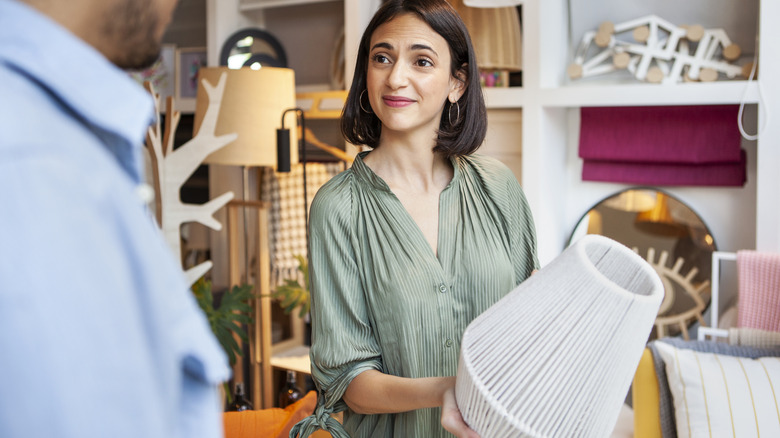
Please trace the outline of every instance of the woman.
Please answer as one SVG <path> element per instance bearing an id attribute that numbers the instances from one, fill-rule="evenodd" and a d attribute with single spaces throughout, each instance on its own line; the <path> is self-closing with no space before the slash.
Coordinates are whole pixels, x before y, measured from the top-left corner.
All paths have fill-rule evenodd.
<path id="1" fill-rule="evenodd" d="M 319 426 L 339 437 L 429 437 L 450 436 L 445 429 L 459 436 L 477 436 L 464 424 L 454 400 L 454 387 L 461 337 L 468 323 L 529 276 L 538 265 L 533 221 L 519 184 L 509 169 L 493 159 L 470 155 L 483 141 L 486 129 L 486 114 L 474 52 L 466 29 L 456 12 L 443 0 L 392 0 L 384 3 L 367 27 L 360 44 L 354 78 L 342 119 L 342 131 L 350 142 L 373 148 L 359 155 L 351 168 L 321 187 L 310 210 L 310 258 L 313 328 L 312 373 L 320 394 L 315 415 L 298 424 L 291 434 L 305 437 Z M 343 429 L 328 414 L 345 410 Z"/>

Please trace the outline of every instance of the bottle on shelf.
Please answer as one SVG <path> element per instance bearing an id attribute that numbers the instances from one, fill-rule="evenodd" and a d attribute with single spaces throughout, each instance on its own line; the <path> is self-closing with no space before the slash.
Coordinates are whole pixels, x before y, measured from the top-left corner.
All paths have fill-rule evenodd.
<path id="1" fill-rule="evenodd" d="M 279 397 L 279 407 L 284 408 L 294 403 L 303 397 L 303 393 L 296 385 L 296 372 L 288 369 L 286 383 L 280 392 Z"/>
<path id="2" fill-rule="evenodd" d="M 253 406 L 251 402 L 245 398 L 244 387 L 244 383 L 236 383 L 233 401 L 229 404 L 228 411 L 237 411 L 252 410 Z"/>

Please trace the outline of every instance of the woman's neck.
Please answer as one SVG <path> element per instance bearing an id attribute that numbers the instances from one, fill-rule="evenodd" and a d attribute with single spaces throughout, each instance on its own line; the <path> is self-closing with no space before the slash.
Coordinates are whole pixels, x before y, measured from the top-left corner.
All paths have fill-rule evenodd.
<path id="1" fill-rule="evenodd" d="M 440 193 L 452 179 L 453 170 L 449 161 L 440 153 L 433 152 L 436 138 L 427 139 L 394 136 L 383 133 L 379 146 L 364 158 L 364 162 L 375 173 L 384 180 L 394 192 L 401 191 L 408 193 Z"/>

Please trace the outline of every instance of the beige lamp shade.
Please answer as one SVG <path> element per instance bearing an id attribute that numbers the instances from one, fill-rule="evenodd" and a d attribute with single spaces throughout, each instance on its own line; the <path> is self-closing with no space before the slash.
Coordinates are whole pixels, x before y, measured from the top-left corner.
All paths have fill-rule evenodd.
<path id="1" fill-rule="evenodd" d="M 520 71 L 522 67 L 522 39 L 519 13 L 515 7 L 467 7 L 462 0 L 452 0 L 451 3 L 463 20 L 470 34 L 480 69 L 498 69 L 512 71 Z"/>
<path id="2" fill-rule="evenodd" d="M 197 133 L 203 120 L 210 99 L 218 99 L 218 116 L 216 124 L 215 136 L 237 134 L 236 140 L 209 155 L 203 162 L 209 164 L 267 167 L 275 168 L 277 163 L 276 130 L 281 127 L 282 115 L 286 109 L 296 108 L 294 70 L 283 68 L 263 67 L 256 70 L 250 68 L 232 69 L 225 67 L 207 67 L 199 70 L 199 82 L 193 132 Z M 297 120 L 295 112 L 291 111 L 285 115 L 284 127 L 290 130 L 290 145 L 297 145 Z M 221 98 L 214 93 L 210 96 L 204 82 L 211 87 L 216 86 L 223 75 L 226 76 L 225 88 Z M 298 163 L 298 147 L 292 146 L 290 153 L 292 163 Z"/>

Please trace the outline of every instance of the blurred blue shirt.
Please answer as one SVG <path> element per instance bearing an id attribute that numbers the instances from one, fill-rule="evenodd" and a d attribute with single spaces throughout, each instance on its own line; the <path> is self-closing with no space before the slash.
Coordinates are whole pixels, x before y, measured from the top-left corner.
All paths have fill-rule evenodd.
<path id="1" fill-rule="evenodd" d="M 215 437 L 223 435 L 215 385 L 229 377 L 226 358 L 184 281 L 181 270 L 136 192 L 142 180 L 141 144 L 154 112 L 149 94 L 99 53 L 48 18 L 16 1 L 0 0 L 0 437 L 145 437 Z"/>

